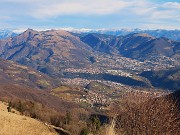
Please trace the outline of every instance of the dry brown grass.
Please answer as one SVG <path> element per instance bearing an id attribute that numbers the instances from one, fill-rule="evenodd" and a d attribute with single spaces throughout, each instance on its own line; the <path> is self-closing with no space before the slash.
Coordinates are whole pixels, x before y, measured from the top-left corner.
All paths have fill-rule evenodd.
<path id="1" fill-rule="evenodd" d="M 21 116 L 21 115 L 15 113 L 7 112 L 7 107 L 4 103 L 0 102 L 0 135 L 57 135 L 57 133 L 52 129 L 50 129 L 45 125 L 43 123 L 31 118 L 25 116 Z"/>
<path id="2" fill-rule="evenodd" d="M 81 90 L 75 88 L 71 88 L 66 86 L 61 86 L 59 87 L 58 87 L 52 90 L 51 94 L 67 101 L 73 101 L 77 98 L 80 98 L 83 93 Z"/>
<path id="3" fill-rule="evenodd" d="M 113 119 L 111 123 L 111 126 L 110 124 L 106 131 L 106 135 L 117 135 L 115 131 L 115 119 Z"/>
<path id="4" fill-rule="evenodd" d="M 58 87 L 52 90 L 53 92 L 57 92 L 62 91 L 71 90 L 69 87 L 65 86 L 61 86 L 59 87 Z"/>

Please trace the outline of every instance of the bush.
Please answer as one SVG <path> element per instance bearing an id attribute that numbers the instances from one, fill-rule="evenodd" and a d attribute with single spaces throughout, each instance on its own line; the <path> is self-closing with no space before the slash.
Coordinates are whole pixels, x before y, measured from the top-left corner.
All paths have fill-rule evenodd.
<path id="1" fill-rule="evenodd" d="M 11 100 L 8 104 L 7 110 L 9 111 L 7 112 L 11 112 L 12 107 L 12 103 Z"/>
<path id="2" fill-rule="evenodd" d="M 63 118 L 62 117 L 57 115 L 54 115 L 50 117 L 50 121 L 52 125 L 59 127 L 61 124 L 61 122 Z"/>
<path id="3" fill-rule="evenodd" d="M 100 129 L 101 125 L 100 119 L 96 116 L 92 116 L 91 115 L 90 120 L 88 123 L 88 128 L 89 128 L 91 132 L 95 133 Z"/>
<path id="4" fill-rule="evenodd" d="M 83 134 L 87 134 L 86 130 L 82 130 L 84 127 L 87 127 L 87 123 L 86 123 L 89 119 L 89 113 L 88 111 L 81 108 L 79 108 L 71 109 L 71 113 L 67 111 L 66 113 L 60 112 L 41 104 L 40 103 L 26 100 L 14 99 L 12 99 L 12 107 L 17 110 L 21 112 L 22 114 L 30 117 L 35 118 L 44 122 L 51 124 L 55 126 L 60 127 L 74 135 L 81 135 L 81 130 Z M 8 100 L 5 101 L 8 102 Z"/>
<path id="5" fill-rule="evenodd" d="M 11 112 L 11 107 L 7 107 L 8 112 Z"/>
<path id="6" fill-rule="evenodd" d="M 19 102 L 16 109 L 22 114 L 23 114 L 25 110 L 24 106 L 20 100 Z"/>
<path id="7" fill-rule="evenodd" d="M 83 128 L 81 131 L 80 135 L 88 135 L 89 133 L 89 132 L 88 128 Z"/>
<path id="8" fill-rule="evenodd" d="M 160 98 L 152 99 L 147 100 L 149 101 L 144 101 L 143 98 L 137 97 L 136 96 L 137 99 L 132 101 L 133 98 L 129 97 L 124 103 L 119 110 L 119 112 L 116 119 L 116 131 L 119 133 L 127 135 L 134 135 L 138 134 L 143 135 L 168 134 L 177 135 L 180 131 L 180 127 L 179 129 L 180 123 L 180 115 L 176 105 L 171 99 Z"/>
<path id="9" fill-rule="evenodd" d="M 71 119 L 72 120 L 70 112 L 67 111 L 66 114 L 65 120 L 65 124 L 70 124 Z"/>
<path id="10" fill-rule="evenodd" d="M 22 100 L 15 99 L 13 100 L 12 101 L 12 107 L 19 111 L 21 114 L 32 117 L 33 118 L 39 119 L 39 120 L 50 123 L 55 126 L 60 126 L 60 125 L 64 119 L 63 115 L 60 115 L 62 114 L 58 112 L 39 103 L 35 102 Z"/>

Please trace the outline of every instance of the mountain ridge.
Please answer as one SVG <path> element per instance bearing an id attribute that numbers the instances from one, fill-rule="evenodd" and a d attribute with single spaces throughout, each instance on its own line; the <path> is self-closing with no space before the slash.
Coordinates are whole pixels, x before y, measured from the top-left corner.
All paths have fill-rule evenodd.
<path id="1" fill-rule="evenodd" d="M 58 31 L 53 30 L 45 31 L 38 32 L 31 29 L 29 29 L 27 30 L 21 34 L 15 37 L 0 41 L 0 57 L 4 59 L 11 60 L 15 61 L 21 64 L 29 66 L 39 70 L 40 71 L 48 73 L 51 73 L 51 71 L 55 71 L 58 72 L 62 66 L 62 65 L 71 66 L 73 63 L 73 66 L 77 64 L 77 66 L 82 66 L 87 63 L 91 63 L 88 58 L 92 55 L 92 49 L 87 45 L 80 41 L 79 38 L 72 35 L 68 32 L 60 30 Z M 78 61 L 80 62 L 82 63 L 78 63 Z"/>
<path id="2" fill-rule="evenodd" d="M 85 31 L 81 31 L 81 30 L 78 32 L 78 30 L 72 31 L 74 30 L 70 30 L 70 31 L 78 33 L 97 33 L 102 34 L 112 35 L 121 36 L 125 36 L 129 34 L 136 33 L 146 33 L 157 38 L 165 37 L 170 39 L 172 40 L 176 40 L 180 41 L 180 30 L 168 30 L 162 29 L 150 30 L 146 30 L 135 28 L 137 29 L 100 29 L 94 30 L 90 29 Z"/>
<path id="3" fill-rule="evenodd" d="M 81 37 L 81 39 L 82 41 L 88 44 L 94 49 L 101 52 L 110 53 L 110 54 L 115 53 L 126 57 L 135 59 L 142 60 L 148 59 L 148 57 L 156 55 L 159 56 L 174 57 L 179 58 L 179 49 L 180 42 L 176 41 L 173 41 L 166 38 L 156 38 L 149 35 L 145 33 L 146 34 L 142 33 L 141 34 L 137 33 L 130 34 L 126 36 L 108 36 L 101 34 L 91 34 L 91 33 Z"/>

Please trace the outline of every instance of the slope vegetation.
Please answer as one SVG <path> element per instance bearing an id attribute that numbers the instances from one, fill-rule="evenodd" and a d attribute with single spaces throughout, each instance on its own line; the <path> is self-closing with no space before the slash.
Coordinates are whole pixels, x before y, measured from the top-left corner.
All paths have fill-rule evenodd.
<path id="1" fill-rule="evenodd" d="M 3 60 L 0 59 L 0 93 L 1 97 L 0 98 L 7 98 L 11 99 L 16 98 L 38 102 L 51 108 L 65 112 L 67 109 L 76 107 L 78 106 L 74 104 L 61 99 L 55 96 L 51 95 L 49 89 L 53 88 L 59 85 L 60 85 L 59 82 L 45 75 L 25 66 L 22 66 L 18 64 L 11 61 Z M 44 89 L 44 90 L 41 89 L 45 88 Z"/>
<path id="2" fill-rule="evenodd" d="M 34 89 L 51 89 L 60 85 L 60 82 L 54 79 L 31 68 L 17 64 L 17 63 L 11 61 L 0 59 L 0 81 L 2 84 L 5 83 L 11 82 L 12 85 L 12 83 L 21 84 L 27 86 Z"/>
<path id="3" fill-rule="evenodd" d="M 1 115 L 0 124 L 0 135 L 26 135 L 24 134 L 33 135 L 57 135 L 57 134 L 53 129 L 49 129 L 45 124 L 34 119 L 24 116 L 19 115 L 14 113 L 8 112 L 7 111 L 7 106 L 1 102 L 0 103 L 0 117 Z"/>

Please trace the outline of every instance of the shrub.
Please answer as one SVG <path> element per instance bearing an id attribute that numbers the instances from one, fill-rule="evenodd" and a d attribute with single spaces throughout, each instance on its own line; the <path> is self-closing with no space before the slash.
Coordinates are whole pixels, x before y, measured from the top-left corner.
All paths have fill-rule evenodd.
<path id="1" fill-rule="evenodd" d="M 83 128 L 81 131 L 80 135 L 88 135 L 89 133 L 89 132 L 88 128 Z"/>
<path id="2" fill-rule="evenodd" d="M 170 99 L 160 98 L 145 100 L 144 102 L 143 98 L 137 97 L 136 96 L 137 99 L 132 101 L 133 98 L 129 97 L 124 103 L 119 110 L 119 112 L 116 119 L 116 131 L 119 133 L 127 135 L 139 135 L 137 134 L 144 135 L 167 134 L 177 135 L 180 131 L 180 120 L 179 109 L 178 111 L 176 104 Z"/>
<path id="3" fill-rule="evenodd" d="M 88 123 L 88 128 L 89 128 L 91 132 L 95 133 L 100 129 L 101 125 L 100 119 L 96 116 L 92 116 L 91 115 L 90 120 Z"/>
<path id="4" fill-rule="evenodd" d="M 19 102 L 16 109 L 22 114 L 23 114 L 25 110 L 24 106 L 20 100 Z"/>
<path id="5" fill-rule="evenodd" d="M 9 101 L 7 109 L 9 113 L 10 112 L 11 112 L 12 107 L 12 103 L 13 102 Z"/>
<path id="6" fill-rule="evenodd" d="M 66 114 L 65 120 L 65 124 L 70 124 L 71 119 L 72 120 L 70 112 L 67 111 Z"/>
<path id="7" fill-rule="evenodd" d="M 59 127 L 61 124 L 61 122 L 63 118 L 60 116 L 56 115 L 52 115 L 51 117 L 50 115 L 50 121 L 52 125 Z"/>

